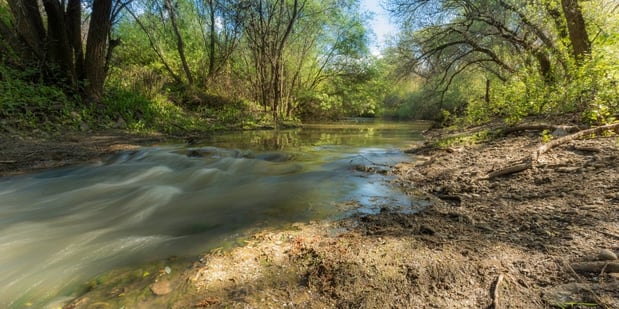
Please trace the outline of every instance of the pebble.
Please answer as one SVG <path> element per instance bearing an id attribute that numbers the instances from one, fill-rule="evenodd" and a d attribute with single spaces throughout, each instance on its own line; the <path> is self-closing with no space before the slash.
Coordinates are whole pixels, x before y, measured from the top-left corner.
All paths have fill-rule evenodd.
<path id="1" fill-rule="evenodd" d="M 608 260 L 616 260 L 618 259 L 616 254 L 610 250 L 606 249 L 601 249 L 603 250 L 600 250 L 597 256 L 599 260 L 605 261 Z"/>

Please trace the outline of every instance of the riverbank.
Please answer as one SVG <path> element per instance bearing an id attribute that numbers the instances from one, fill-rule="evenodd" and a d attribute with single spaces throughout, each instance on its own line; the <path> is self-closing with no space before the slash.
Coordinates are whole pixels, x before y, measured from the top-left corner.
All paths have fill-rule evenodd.
<path id="1" fill-rule="evenodd" d="M 75 165 L 104 159 L 120 151 L 136 149 L 142 146 L 152 146 L 165 141 L 171 138 L 158 134 L 135 134 L 120 130 L 107 130 L 94 132 L 80 132 L 74 131 L 60 135 L 45 134 L 41 132 L 33 133 L 13 131 L 0 136 L 0 177 L 11 176 L 53 168 Z"/>
<path id="2" fill-rule="evenodd" d="M 218 249 L 188 262 L 168 260 L 137 268 L 113 272 L 90 283 L 88 292 L 64 308 L 162 307 L 185 308 L 256 308 L 291 307 L 314 308 L 340 307 L 355 308 L 519 308 L 582 307 L 619 308 L 618 276 L 619 226 L 619 143 L 616 136 L 572 141 L 544 153 L 533 168 L 488 179 L 487 175 L 529 154 L 542 143 L 539 131 L 526 131 L 517 135 L 508 135 L 481 144 L 443 148 L 417 147 L 412 151 L 416 162 L 399 164 L 392 169 L 397 178 L 395 183 L 412 196 L 433 202 L 433 206 L 417 214 L 403 214 L 385 210 L 378 215 L 359 216 L 335 222 L 315 222 L 308 224 L 295 224 L 286 230 L 263 230 L 244 240 L 245 246 L 224 250 Z M 3 141 L 2 161 L 18 161 L 21 157 L 50 158 L 39 162 L 75 162 L 81 159 L 91 160 L 114 150 L 158 143 L 163 137 L 132 137 L 124 142 L 121 135 L 103 134 L 100 138 L 78 136 L 61 143 L 46 144 L 38 140 L 26 140 L 7 157 Z M 10 166 L 2 171 L 6 175 L 41 168 L 37 165 L 28 167 L 27 162 Z"/>

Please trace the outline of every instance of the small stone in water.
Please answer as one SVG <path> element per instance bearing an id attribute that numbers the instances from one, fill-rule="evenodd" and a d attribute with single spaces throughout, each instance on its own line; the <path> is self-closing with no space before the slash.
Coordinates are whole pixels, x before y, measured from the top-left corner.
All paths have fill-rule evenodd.
<path id="1" fill-rule="evenodd" d="M 172 289 L 169 281 L 160 281 L 151 285 L 150 288 L 151 292 L 155 295 L 160 296 L 168 294 L 172 291 Z"/>
<path id="2" fill-rule="evenodd" d="M 167 273 L 165 274 L 170 274 L 171 272 L 171 268 L 167 266 L 164 268 L 164 271 Z"/>

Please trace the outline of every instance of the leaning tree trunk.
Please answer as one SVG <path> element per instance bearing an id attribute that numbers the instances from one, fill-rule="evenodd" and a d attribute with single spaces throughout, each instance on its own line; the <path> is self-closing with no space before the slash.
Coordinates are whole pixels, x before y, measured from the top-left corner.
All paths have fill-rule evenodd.
<path id="1" fill-rule="evenodd" d="M 86 46 L 85 69 L 87 82 L 86 87 L 86 93 L 87 99 L 96 102 L 100 101 L 103 95 L 103 89 L 106 75 L 105 72 L 105 63 L 107 47 L 107 40 L 111 25 L 111 16 L 112 0 L 94 0 L 93 5 Z"/>
<path id="2" fill-rule="evenodd" d="M 574 57 L 577 62 L 583 60 L 590 52 L 591 47 L 584 19 L 578 0 L 561 0 L 562 8 L 566 19 L 568 32 L 573 52 Z"/>
<path id="3" fill-rule="evenodd" d="M 183 71 L 184 71 L 189 85 L 194 85 L 194 80 L 185 55 L 184 42 L 178 26 L 175 13 L 173 4 L 172 4 L 171 0 L 166 0 L 165 5 L 166 9 L 168 10 L 169 16 L 175 36 L 176 36 L 177 48 L 178 53 L 181 60 Z"/>

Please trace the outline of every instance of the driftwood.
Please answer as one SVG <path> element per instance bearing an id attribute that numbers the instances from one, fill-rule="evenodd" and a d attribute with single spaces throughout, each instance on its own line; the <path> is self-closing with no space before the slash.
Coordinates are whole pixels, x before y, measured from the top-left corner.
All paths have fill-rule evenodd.
<path id="1" fill-rule="evenodd" d="M 619 272 L 619 261 L 597 261 L 593 262 L 587 262 L 575 263 L 570 266 L 578 273 L 594 273 L 598 274 L 604 271 L 610 273 Z"/>
<path id="2" fill-rule="evenodd" d="M 491 179 L 502 176 L 508 175 L 526 170 L 533 167 L 541 155 L 558 146 L 583 137 L 591 135 L 599 135 L 609 131 L 619 132 L 619 123 L 615 123 L 590 129 L 579 131 L 570 135 L 558 138 L 540 146 L 534 150 L 528 158 L 512 163 L 508 166 L 489 173 L 485 176 L 479 179 Z"/>
<path id="3" fill-rule="evenodd" d="M 533 124 L 531 125 L 525 125 L 512 127 L 508 127 L 500 131 L 503 135 L 507 135 L 512 133 L 524 131 L 529 131 L 558 130 L 563 130 L 569 133 L 573 133 L 577 132 L 581 130 L 578 126 L 556 125 L 546 124 Z"/>

